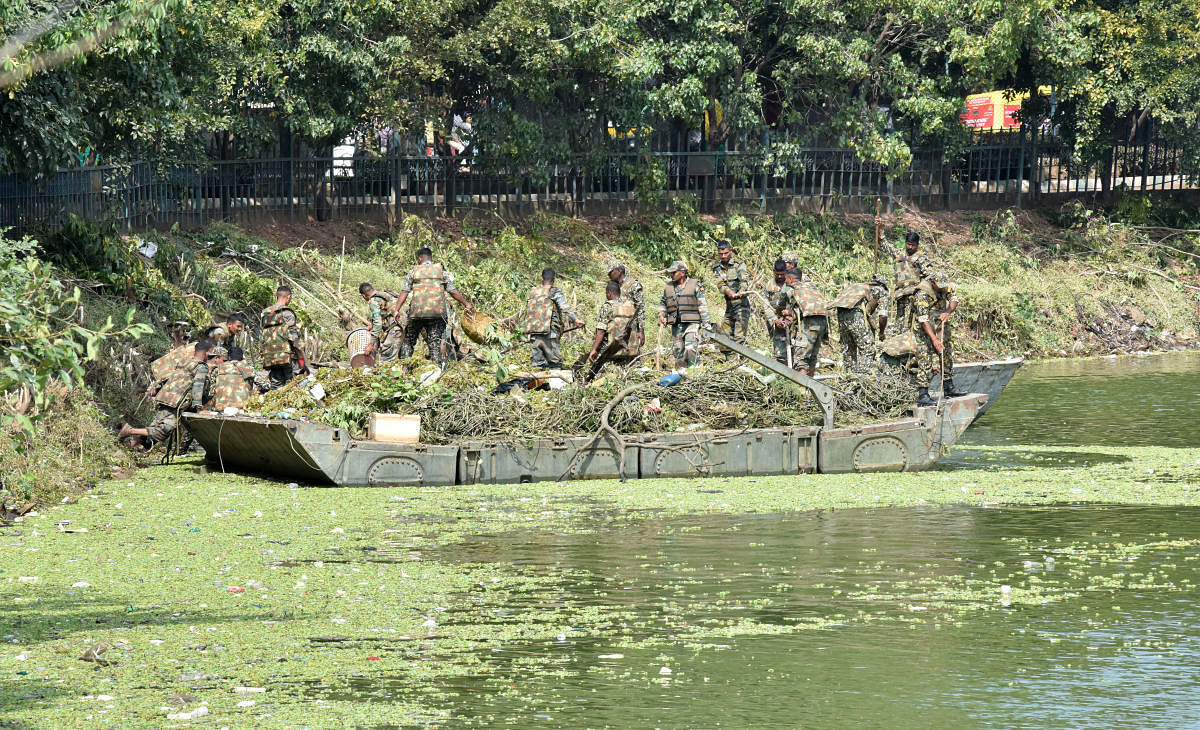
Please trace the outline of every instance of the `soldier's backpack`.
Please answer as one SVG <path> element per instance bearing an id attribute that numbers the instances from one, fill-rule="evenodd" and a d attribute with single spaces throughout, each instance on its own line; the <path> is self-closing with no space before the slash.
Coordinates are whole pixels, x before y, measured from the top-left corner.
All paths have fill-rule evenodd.
<path id="1" fill-rule="evenodd" d="M 373 293 L 371 298 L 376 298 L 380 299 L 380 309 L 386 319 L 394 314 L 395 302 L 397 297 L 389 291 L 383 291 L 377 290 Z"/>
<path id="2" fill-rule="evenodd" d="M 431 262 L 417 265 L 412 271 L 413 281 L 411 292 L 409 316 L 413 318 L 446 318 L 446 291 L 444 283 L 444 269 L 441 264 Z"/>
<path id="3" fill-rule="evenodd" d="M 172 350 L 150 363 L 151 385 L 160 385 L 172 374 L 174 370 L 190 361 L 195 348 L 196 343 L 188 343 Z"/>
<path id="4" fill-rule="evenodd" d="M 289 307 L 281 307 L 277 309 L 269 308 L 263 312 L 262 322 L 263 328 L 263 338 L 262 361 L 265 367 L 292 364 L 292 349 L 288 334 L 289 326 L 282 316 L 284 312 L 294 313 Z"/>
<path id="5" fill-rule="evenodd" d="M 895 265 L 895 278 L 893 290 L 895 297 L 899 298 L 911 294 L 919 283 L 923 274 L 918 263 L 912 259 L 904 252 L 896 256 Z"/>
<path id="6" fill-rule="evenodd" d="M 550 332 L 557 307 L 550 295 L 551 285 L 542 285 L 531 288 L 527 298 L 526 334 L 546 334 Z"/>
<path id="7" fill-rule="evenodd" d="M 870 296 L 870 285 L 862 283 L 851 283 L 844 287 L 831 305 L 837 309 L 852 309 L 858 307 L 861 302 L 866 298 Z"/>
<path id="8" fill-rule="evenodd" d="M 186 364 L 179 366 L 169 375 L 156 397 L 157 403 L 176 410 L 185 410 L 191 407 L 191 392 L 197 366 L 202 364 L 192 360 L 190 365 Z"/>
<path id="9" fill-rule="evenodd" d="M 817 316 L 828 316 L 830 312 L 818 290 L 806 283 L 802 282 L 792 288 L 791 297 L 798 315 L 802 317 Z"/>
<path id="10" fill-rule="evenodd" d="M 641 344 L 631 339 L 632 326 L 636 313 L 636 307 L 632 301 L 623 298 L 614 301 L 612 321 L 609 328 L 610 343 L 623 343 L 624 354 L 636 355 Z"/>
<path id="11" fill-rule="evenodd" d="M 917 342 L 915 334 L 909 330 L 894 335 L 883 342 L 880 349 L 886 354 L 893 357 L 898 358 L 917 354 Z"/>
<path id="12" fill-rule="evenodd" d="M 253 392 L 254 378 L 254 371 L 243 362 L 230 360 L 223 363 L 216 368 L 213 375 L 212 390 L 212 410 L 220 412 L 229 407 L 243 408 Z"/>

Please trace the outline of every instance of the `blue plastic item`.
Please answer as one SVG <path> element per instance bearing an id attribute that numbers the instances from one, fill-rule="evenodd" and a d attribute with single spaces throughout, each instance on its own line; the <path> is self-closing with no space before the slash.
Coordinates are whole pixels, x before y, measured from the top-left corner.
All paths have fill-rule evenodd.
<path id="1" fill-rule="evenodd" d="M 677 373 L 674 373 L 663 376 L 658 382 L 658 386 L 673 386 L 677 384 L 682 380 L 682 376 Z"/>

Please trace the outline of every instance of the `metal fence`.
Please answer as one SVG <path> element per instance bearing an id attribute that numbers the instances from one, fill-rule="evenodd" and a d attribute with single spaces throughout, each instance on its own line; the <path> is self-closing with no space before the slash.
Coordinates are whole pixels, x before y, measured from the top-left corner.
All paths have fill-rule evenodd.
<path id="1" fill-rule="evenodd" d="M 1106 190 L 1152 191 L 1197 189 L 1197 180 L 1184 173 L 1184 151 L 1152 141 L 1114 145 L 1110 162 L 1083 165 L 1053 134 L 993 134 L 954 154 L 942 148 L 915 149 L 911 164 L 895 174 L 877 163 L 862 161 L 852 149 L 768 147 L 753 151 L 615 153 L 567 164 L 509 167 L 487 166 L 477 159 L 404 155 L 236 160 L 162 167 L 148 162 L 62 170 L 41 180 L 0 174 L 0 225 L 20 232 L 56 227 L 68 212 L 93 220 L 109 219 L 130 230 L 171 225 L 200 226 L 216 221 L 392 218 L 403 212 L 452 212 L 457 209 L 486 209 L 518 214 L 544 209 L 575 213 L 599 212 L 654 203 L 672 197 L 694 194 L 702 210 L 754 205 L 760 208 L 871 209 L 877 196 L 891 204 L 902 201 L 924 208 L 1019 206 L 1053 196 L 1091 194 Z"/>

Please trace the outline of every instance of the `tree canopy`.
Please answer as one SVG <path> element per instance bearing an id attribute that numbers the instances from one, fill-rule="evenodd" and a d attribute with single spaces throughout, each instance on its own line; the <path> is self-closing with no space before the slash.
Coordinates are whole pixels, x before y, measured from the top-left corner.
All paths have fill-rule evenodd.
<path id="1" fill-rule="evenodd" d="M 1134 131 L 1151 121 L 1161 133 L 1194 145 L 1200 101 L 1200 0 L 855 0 L 443 0 L 85 0 L 57 5 L 43 0 L 16 0 L 0 9 L 0 126 L 0 169 L 33 171 L 68 163 L 87 150 L 112 158 L 196 159 L 212 134 L 222 134 L 248 152 L 268 144 L 282 125 L 318 149 L 348 134 L 382 126 L 419 135 L 428 119 L 445 128 L 451 112 L 470 109 L 489 154 L 506 161 L 559 161 L 604 147 L 609 124 L 618 129 L 704 129 L 712 145 L 741 133 L 757 139 L 765 132 L 800 143 L 853 147 L 863 158 L 903 169 L 915 144 L 961 144 L 966 134 L 958 119 L 965 94 L 994 89 L 1055 88 L 1054 119 L 1046 99 L 1033 92 L 1021 113 L 1025 122 L 1055 124 L 1085 159 L 1101 156 L 1119 120 L 1128 119 Z"/>

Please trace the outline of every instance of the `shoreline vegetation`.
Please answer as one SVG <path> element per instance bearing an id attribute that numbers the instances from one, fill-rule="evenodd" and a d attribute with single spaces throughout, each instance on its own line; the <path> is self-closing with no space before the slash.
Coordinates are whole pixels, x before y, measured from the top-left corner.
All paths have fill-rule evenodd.
<path id="1" fill-rule="evenodd" d="M 544 214 L 508 223 L 496 217 L 428 220 L 409 215 L 392 229 L 368 223 L 264 225 L 246 229 L 226 225 L 121 235 L 115 229 L 75 219 L 38 241 L 41 256 L 68 287 L 81 288 L 78 317 L 94 329 L 133 310 L 133 323 L 151 332 L 138 338 L 123 336 L 104 341 L 86 365 L 85 387 L 69 398 L 51 399 L 44 409 L 45 424 L 74 415 L 75 430 L 39 427 L 42 437 L 22 449 L 0 445 L 0 506 L 12 511 L 57 501 L 130 466 L 108 434 L 115 423 L 146 421 L 150 408 L 141 395 L 148 363 L 167 349 L 169 323 L 185 319 L 195 329 L 237 310 L 255 319 L 281 279 L 295 285 L 297 315 L 319 347 L 313 361 L 336 361 L 346 356 L 338 306 L 361 315 L 365 309 L 356 287 L 365 280 L 382 289 L 398 290 L 419 246 L 430 246 L 476 305 L 502 318 L 523 311 L 524 296 L 544 264 L 555 266 L 568 298 L 590 325 L 602 296 L 605 265 L 617 258 L 645 285 L 649 303 L 655 302 L 662 268 L 673 259 L 684 258 L 703 280 L 709 277 L 714 241 L 727 238 L 762 282 L 780 251 L 796 250 L 802 267 L 831 295 L 846 281 L 865 281 L 875 268 L 872 215 L 701 215 L 684 199 L 662 214 L 582 220 Z M 960 283 L 956 350 L 960 362 L 1018 356 L 1039 359 L 1192 348 L 1198 344 L 1200 235 L 1169 234 L 1144 216 L 1122 223 L 1121 207 L 1107 213 L 1075 203 L 1056 210 L 929 213 L 902 211 L 882 217 L 883 238 L 896 244 L 906 228 L 922 234 L 922 250 Z M 564 356 L 570 361 L 587 347 L 588 336 L 565 339 Z M 757 317 L 751 331 L 752 344 L 766 347 L 765 329 Z M 891 278 L 891 259 L 881 252 L 878 269 Z M 722 305 L 709 285 L 710 309 L 719 317 Z M 653 307 L 648 307 L 648 343 L 654 342 Z M 829 343 L 822 356 L 837 359 L 835 343 Z M 97 436 L 81 448 L 83 431 Z M 251 342 L 247 359 L 258 354 Z"/>
<path id="2" fill-rule="evenodd" d="M 638 624 L 616 600 L 549 610 L 563 577 L 501 562 L 460 562 L 453 546 L 507 534 L 609 534 L 656 525 L 692 530 L 692 516 L 895 507 L 983 510 L 1059 504 L 1200 505 L 1200 449 L 1122 448 L 962 447 L 999 460 L 994 468 L 916 473 L 686 480 L 598 481 L 428 489 L 318 489 L 247 476 L 214 474 L 192 458 L 106 482 L 74 504 L 51 505 L 1 529 L 0 580 L 7 591 L 5 649 L 0 654 L 0 725 L 161 727 L 172 716 L 208 717 L 209 724 L 285 727 L 367 723 L 434 724 L 453 719 L 454 678 L 468 676 L 488 683 L 500 670 L 490 657 L 504 648 L 553 645 L 563 633 L 607 656 L 624 656 L 613 669 L 654 678 L 663 662 L 654 655 L 688 646 L 709 646 L 743 636 L 853 627 L 867 623 L 901 621 L 950 626 L 975 612 L 999 610 L 1000 583 L 1011 584 L 1011 602 L 1033 606 L 1079 597 L 1079 587 L 1010 575 L 1007 568 L 991 568 L 990 577 L 963 577 L 950 561 L 934 586 L 895 586 L 896 601 L 915 600 L 928 607 L 919 616 L 870 601 L 875 595 L 837 597 L 863 609 L 783 624 L 752 621 L 743 613 L 730 613 L 664 637 Z M 528 655 L 529 671 L 560 672 L 551 654 Z M 1019 466 L 1021 456 L 1062 459 L 1058 468 Z M 497 618 L 496 611 L 517 604 L 543 607 Z M 493 689 L 516 703 L 525 696 L 497 685 Z M 1060 559 L 1066 569 L 1076 546 L 1063 544 Z M 375 687 L 404 686 L 404 693 L 375 694 Z M 1100 601 L 1111 584 L 1090 587 Z"/>

